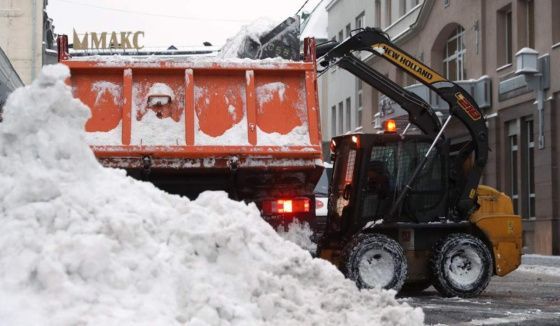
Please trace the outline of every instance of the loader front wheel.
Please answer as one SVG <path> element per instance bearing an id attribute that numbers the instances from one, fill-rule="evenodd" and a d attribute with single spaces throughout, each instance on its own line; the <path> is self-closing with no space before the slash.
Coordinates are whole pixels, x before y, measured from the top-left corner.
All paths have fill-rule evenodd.
<path id="1" fill-rule="evenodd" d="M 493 263 L 492 256 L 488 247 L 482 240 L 471 235 L 462 233 L 457 233 L 448 236 L 440 241 L 435 245 L 430 263 L 430 267 L 432 276 L 432 285 L 443 295 L 449 297 L 470 297 L 478 295 L 485 290 L 493 274 Z"/>
<path id="2" fill-rule="evenodd" d="M 407 276 L 407 264 L 403 249 L 398 242 L 384 235 L 378 234 L 359 234 L 347 245 L 344 255 L 344 271 L 346 276 L 350 279 L 354 281 L 359 288 L 372 288 L 377 287 L 387 289 L 392 289 L 398 292 L 402 286 Z"/>

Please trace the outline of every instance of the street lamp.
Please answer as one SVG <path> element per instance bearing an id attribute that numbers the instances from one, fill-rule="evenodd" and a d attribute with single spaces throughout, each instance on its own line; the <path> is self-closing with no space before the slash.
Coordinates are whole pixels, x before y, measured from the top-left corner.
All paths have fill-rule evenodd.
<path id="1" fill-rule="evenodd" d="M 516 53 L 516 69 L 515 74 L 523 76 L 529 89 L 535 91 L 539 125 L 538 144 L 539 149 L 544 149 L 544 112 L 545 90 L 549 88 L 550 79 L 549 78 L 550 70 L 549 57 L 548 53 L 538 58 L 538 52 L 533 49 L 525 47 L 520 50 Z"/>

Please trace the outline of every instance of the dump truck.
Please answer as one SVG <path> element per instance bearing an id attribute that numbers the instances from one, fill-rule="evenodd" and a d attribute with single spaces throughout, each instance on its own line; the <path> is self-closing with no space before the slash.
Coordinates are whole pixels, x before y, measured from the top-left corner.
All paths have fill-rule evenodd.
<path id="1" fill-rule="evenodd" d="M 520 266 L 522 247 L 522 226 L 520 216 L 514 214 L 511 198 L 502 192 L 479 183 L 488 155 L 488 132 L 483 113 L 469 94 L 457 84 L 447 79 L 395 45 L 386 34 L 374 27 L 355 30 L 353 35 L 341 42 L 332 42 L 319 46 L 317 50 L 321 66 L 328 67 L 335 65 L 345 69 L 392 99 L 409 113 L 409 126 L 398 132 L 395 121 L 388 120 L 383 134 L 356 133 L 336 137 L 331 140 L 331 149 L 334 166 L 329 190 L 328 213 L 325 233 L 319 244 L 318 255 L 334 263 L 361 288 L 378 287 L 397 290 L 420 291 L 432 285 L 444 296 L 470 297 L 480 294 L 487 286 L 493 275 L 505 276 Z M 442 124 L 431 107 L 419 97 L 403 88 L 369 66 L 353 53 L 357 51 L 366 51 L 391 63 L 431 89 L 450 105 L 449 113 Z M 452 119 L 458 120 L 468 132 L 470 140 L 453 145 L 444 133 Z M 407 133 L 411 125 L 415 125 L 422 134 Z"/>
<path id="2" fill-rule="evenodd" d="M 150 56 L 146 58 L 109 56 L 71 57 L 68 53 L 68 39 L 62 35 L 59 40 L 59 61 L 70 68 L 71 76 L 67 81 L 76 97 L 89 107 L 91 116 L 85 125 L 86 138 L 99 162 L 106 167 L 124 169 L 132 177 L 150 182 L 167 192 L 194 198 L 204 190 L 225 190 L 232 199 L 256 203 L 265 219 L 275 226 L 285 226 L 295 219 L 313 223 L 315 204 L 313 190 L 323 170 L 317 94 L 315 51 L 305 51 L 302 61 L 275 59 L 260 60 L 236 59 L 227 60 L 210 57 L 163 58 Z M 308 40 L 305 49 L 313 48 Z"/>

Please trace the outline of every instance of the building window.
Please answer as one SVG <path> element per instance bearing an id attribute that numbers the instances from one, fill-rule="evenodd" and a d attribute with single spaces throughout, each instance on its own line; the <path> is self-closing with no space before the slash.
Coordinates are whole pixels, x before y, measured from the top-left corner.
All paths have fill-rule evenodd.
<path id="1" fill-rule="evenodd" d="M 399 7 L 399 12 L 400 16 L 404 16 L 407 12 L 407 0 L 400 0 Z"/>
<path id="2" fill-rule="evenodd" d="M 340 30 L 338 34 L 338 41 L 341 42 L 342 42 L 344 38 L 343 37 L 343 30 Z"/>
<path id="3" fill-rule="evenodd" d="M 335 105 L 331 107 L 331 137 L 332 137 L 336 136 L 337 132 L 337 128 L 336 105 Z"/>
<path id="4" fill-rule="evenodd" d="M 500 65 L 512 64 L 513 54 L 513 47 L 512 43 L 513 39 L 512 20 L 512 14 L 511 5 L 509 5 L 498 12 L 498 17 L 497 24 L 498 22 L 497 35 L 497 49 L 498 61 Z"/>
<path id="5" fill-rule="evenodd" d="M 346 131 L 350 131 L 352 130 L 351 125 L 351 110 L 352 112 L 351 105 L 351 98 L 347 98 L 346 101 L 346 106 L 345 125 L 345 129 Z"/>
<path id="6" fill-rule="evenodd" d="M 363 103 L 363 82 L 361 79 L 357 79 L 357 88 L 356 86 L 357 92 L 356 96 L 357 102 L 356 104 L 357 108 L 357 127 L 362 127 L 362 123 Z"/>
<path id="7" fill-rule="evenodd" d="M 560 43 L 560 18 L 559 20 L 560 14 L 560 1 L 552 1 L 552 8 L 551 12 L 552 16 L 552 33 L 553 43 L 555 44 Z"/>
<path id="8" fill-rule="evenodd" d="M 346 30 L 346 38 L 350 37 L 351 35 L 351 25 L 349 24 L 347 24 L 345 28 Z"/>
<path id="9" fill-rule="evenodd" d="M 524 218 L 535 218 L 536 214 L 535 166 L 535 153 L 534 130 L 534 124 L 532 116 L 514 120 L 507 123 L 507 145 L 508 155 L 507 160 L 508 188 L 512 201 L 515 213 L 520 215 Z"/>
<path id="10" fill-rule="evenodd" d="M 465 65 L 465 53 L 466 51 L 464 43 L 464 38 L 465 30 L 459 25 L 448 39 L 445 46 L 443 64 L 444 74 L 448 80 L 463 80 L 467 78 L 467 75 Z"/>
<path id="11" fill-rule="evenodd" d="M 517 215 L 519 211 L 518 174 L 518 134 L 517 121 L 512 121 L 508 123 L 508 142 L 507 146 L 508 150 L 508 159 L 509 189 L 510 195 L 512 199 L 514 211 Z"/>
<path id="12" fill-rule="evenodd" d="M 338 107 L 338 117 L 337 121 L 338 131 L 338 135 L 343 134 L 344 130 L 343 132 L 343 102 L 339 102 Z"/>
<path id="13" fill-rule="evenodd" d="M 385 27 L 387 27 L 391 25 L 392 21 L 392 0 L 386 0 L 385 3 Z"/>
<path id="14" fill-rule="evenodd" d="M 364 18 L 365 14 L 363 11 L 361 14 L 356 17 L 355 22 L 355 27 L 356 29 L 363 28 L 364 26 Z"/>
<path id="15" fill-rule="evenodd" d="M 533 218 L 535 217 L 535 197 L 534 166 L 534 125 L 532 119 L 526 119 L 523 121 L 524 133 L 524 139 L 525 155 L 522 156 L 523 161 L 523 165 L 526 169 L 525 174 L 525 188 L 524 201 L 526 208 L 524 211 L 524 217 Z"/>
<path id="16" fill-rule="evenodd" d="M 381 27 L 381 0 L 376 0 L 375 3 L 375 17 L 374 26 L 377 27 Z"/>

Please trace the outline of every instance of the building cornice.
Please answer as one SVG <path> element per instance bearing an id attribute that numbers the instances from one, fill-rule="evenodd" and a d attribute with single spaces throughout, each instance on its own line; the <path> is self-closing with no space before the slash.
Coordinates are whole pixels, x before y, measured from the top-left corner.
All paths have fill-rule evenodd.
<path id="1" fill-rule="evenodd" d="M 392 42 L 398 45 L 405 42 L 414 36 L 423 29 L 428 20 L 429 15 L 434 5 L 436 0 L 425 0 L 423 3 L 417 18 L 415 22 L 405 31 L 395 37 Z M 371 63 L 375 62 L 378 58 L 378 56 L 372 54 L 367 57 L 363 60 L 367 63 Z M 337 1 L 339 0 L 332 0 Z"/>
<path id="2" fill-rule="evenodd" d="M 336 4 L 341 0 L 332 0 L 327 4 L 328 5 L 324 8 L 328 11 Z"/>

